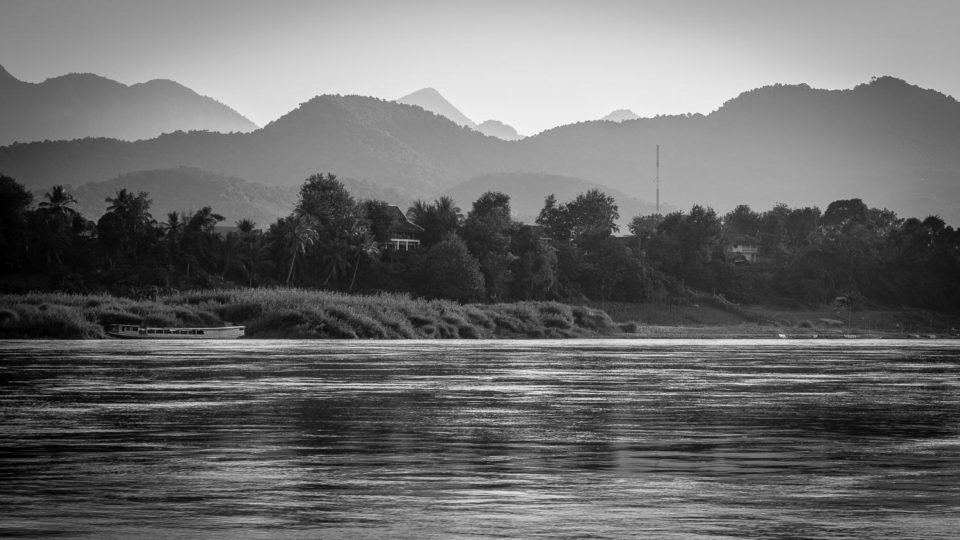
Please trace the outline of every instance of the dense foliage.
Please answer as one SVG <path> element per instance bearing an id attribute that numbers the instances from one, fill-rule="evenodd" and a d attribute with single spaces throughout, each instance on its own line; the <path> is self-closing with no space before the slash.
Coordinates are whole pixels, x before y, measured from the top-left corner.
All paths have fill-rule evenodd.
<path id="1" fill-rule="evenodd" d="M 620 212 L 613 198 L 594 188 L 565 203 L 548 196 L 534 227 L 513 220 L 508 195 L 487 191 L 476 200 L 465 217 L 451 198 L 417 202 L 405 212 L 407 220 L 422 227 L 420 250 L 388 250 L 390 231 L 404 217 L 384 200 L 356 201 L 333 174 L 316 174 L 305 180 L 293 213 L 260 230 L 250 220 L 239 220 L 234 227 L 221 227 L 223 217 L 207 206 L 188 214 L 171 211 L 161 223 L 151 214 L 149 193 L 121 190 L 104 201 L 107 212 L 94 224 L 75 210 L 75 199 L 62 186 L 50 190 L 35 207 L 31 194 L 12 178 L 0 175 L 0 267 L 5 291 L 52 290 L 154 296 L 164 290 L 205 287 L 286 285 L 346 292 L 400 292 L 420 297 L 489 302 L 528 300 L 664 301 L 687 296 L 691 289 L 714 294 L 736 302 L 813 306 L 840 302 L 849 307 L 864 305 L 909 306 L 954 311 L 960 306 L 960 233 L 936 217 L 902 219 L 889 210 L 870 208 L 861 199 L 837 200 L 824 210 L 779 205 L 761 213 L 743 205 L 722 216 L 710 208 L 696 205 L 687 212 L 633 217 L 628 236 L 614 237 Z"/>

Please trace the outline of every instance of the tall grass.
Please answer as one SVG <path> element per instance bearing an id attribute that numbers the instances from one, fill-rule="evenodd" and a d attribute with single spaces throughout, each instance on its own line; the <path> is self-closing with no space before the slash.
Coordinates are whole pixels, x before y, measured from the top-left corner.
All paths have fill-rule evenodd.
<path id="1" fill-rule="evenodd" d="M 622 329 L 602 311 L 582 306 L 572 307 L 553 302 L 526 302 L 488 305 L 480 304 L 462 305 L 452 301 L 420 299 L 401 294 L 354 295 L 324 291 L 280 288 L 272 289 L 201 290 L 175 293 L 152 300 L 134 300 L 103 295 L 75 295 L 59 293 L 35 293 L 20 295 L 0 295 L 0 338 L 40 337 L 51 338 L 96 338 L 104 336 L 104 329 L 112 324 L 123 323 L 162 327 L 245 325 L 247 337 L 274 338 L 351 338 L 378 339 L 556 337 L 586 337 L 618 334 Z"/>

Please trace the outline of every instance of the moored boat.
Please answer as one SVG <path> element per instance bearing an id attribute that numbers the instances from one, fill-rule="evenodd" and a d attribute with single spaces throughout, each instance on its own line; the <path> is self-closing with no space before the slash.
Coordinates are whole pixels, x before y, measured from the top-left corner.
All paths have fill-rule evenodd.
<path id="1" fill-rule="evenodd" d="M 166 328 L 142 327 L 134 325 L 114 324 L 109 327 L 107 334 L 113 337 L 131 339 L 236 339 L 244 336 L 245 330 L 244 326 L 209 327 L 201 328 Z"/>

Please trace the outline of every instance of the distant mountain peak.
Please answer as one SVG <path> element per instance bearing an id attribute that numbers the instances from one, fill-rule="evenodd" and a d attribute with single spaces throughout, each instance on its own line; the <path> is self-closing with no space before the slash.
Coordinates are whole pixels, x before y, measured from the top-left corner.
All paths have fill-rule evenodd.
<path id="1" fill-rule="evenodd" d="M 12 81 L 21 82 L 17 79 L 11 74 L 0 64 L 0 82 L 8 81 Z"/>
<path id="2" fill-rule="evenodd" d="M 409 94 L 402 99 L 421 96 L 437 97 L 438 98 L 444 99 L 438 90 L 432 87 L 426 87 Z"/>
<path id="3" fill-rule="evenodd" d="M 487 120 L 477 125 L 477 130 L 485 135 L 499 138 L 499 139 L 511 141 L 523 138 L 513 127 L 498 120 Z"/>
<path id="4" fill-rule="evenodd" d="M 0 146 L 16 141 L 22 142 L 93 137 L 105 137 L 133 140 L 155 137 L 163 133 L 195 130 L 228 132 L 248 132 L 258 128 L 255 124 L 231 108 L 207 96 L 203 96 L 175 81 L 160 79 L 129 85 L 92 73 L 71 73 L 49 78 L 39 83 L 20 82 L 0 65 L 0 83 L 4 91 L 0 106 Z"/>
<path id="5" fill-rule="evenodd" d="M 447 118 L 457 124 L 466 127 L 476 130 L 478 126 L 475 122 L 465 115 L 440 94 L 440 92 L 431 87 L 426 87 L 395 100 L 397 103 L 418 106 L 426 110 Z"/>
<path id="6" fill-rule="evenodd" d="M 601 121 L 605 121 L 620 122 L 627 120 L 634 120 L 640 118 L 640 116 L 632 111 L 628 109 L 619 109 L 612 112 L 601 119 Z"/>

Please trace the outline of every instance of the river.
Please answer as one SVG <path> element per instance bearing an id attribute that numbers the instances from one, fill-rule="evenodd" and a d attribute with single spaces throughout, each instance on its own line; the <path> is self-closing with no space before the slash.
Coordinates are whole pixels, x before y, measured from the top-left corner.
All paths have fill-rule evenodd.
<path id="1" fill-rule="evenodd" d="M 506 341 L 236 341 L 225 342 L 121 341 L 0 341 L 0 537 L 383 538 L 956 538 L 960 529 L 960 341 L 630 340 Z"/>

